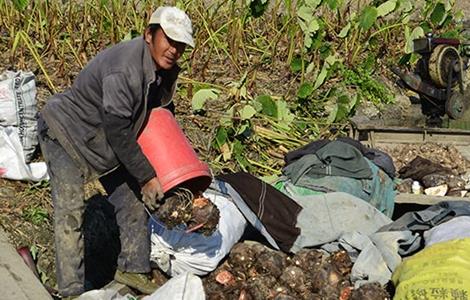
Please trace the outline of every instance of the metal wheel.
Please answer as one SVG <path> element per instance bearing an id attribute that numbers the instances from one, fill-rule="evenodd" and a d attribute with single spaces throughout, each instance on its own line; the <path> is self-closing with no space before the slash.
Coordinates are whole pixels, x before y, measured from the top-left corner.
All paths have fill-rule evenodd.
<path id="1" fill-rule="evenodd" d="M 446 88 L 449 76 L 449 72 L 452 72 L 451 77 L 451 85 L 454 86 L 458 82 L 459 74 L 461 67 L 462 62 L 458 50 L 454 47 L 442 44 L 437 46 L 436 46 L 432 52 L 429 62 L 429 73 L 432 80 L 436 85 L 442 88 Z M 457 63 L 458 65 L 457 72 L 455 69 L 454 64 Z"/>
<path id="2" fill-rule="evenodd" d="M 458 119 L 462 117 L 464 113 L 465 109 L 464 99 L 464 95 L 457 91 L 454 91 L 450 97 L 446 102 L 445 105 L 445 109 L 448 116 L 453 119 Z"/>

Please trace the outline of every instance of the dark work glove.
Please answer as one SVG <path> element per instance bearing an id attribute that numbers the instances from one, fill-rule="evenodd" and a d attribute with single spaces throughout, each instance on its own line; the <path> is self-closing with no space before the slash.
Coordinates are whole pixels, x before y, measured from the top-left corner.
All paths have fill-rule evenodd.
<path id="1" fill-rule="evenodd" d="M 146 206 L 149 210 L 153 211 L 158 208 L 157 200 L 161 200 L 162 199 L 164 195 L 162 187 L 160 182 L 157 177 L 155 177 L 150 180 L 143 186 L 141 190 L 142 196 L 142 200 Z"/>

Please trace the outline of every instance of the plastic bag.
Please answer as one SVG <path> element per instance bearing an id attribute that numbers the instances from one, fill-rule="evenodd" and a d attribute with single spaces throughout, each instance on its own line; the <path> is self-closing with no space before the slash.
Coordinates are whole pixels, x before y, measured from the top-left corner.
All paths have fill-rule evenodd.
<path id="1" fill-rule="evenodd" d="M 24 154 L 26 163 L 29 163 L 38 143 L 37 136 L 37 125 L 36 116 L 37 112 L 36 103 L 36 93 L 35 78 L 33 72 L 17 72 L 7 71 L 0 75 L 0 126 L 5 127 L 12 126 L 18 128 L 18 135 L 22 146 L 22 150 Z"/>
<path id="2" fill-rule="evenodd" d="M 229 253 L 235 243 L 239 241 L 245 229 L 247 223 L 244 217 L 232 201 L 224 195 L 219 194 L 209 189 L 203 195 L 215 204 L 219 210 L 220 216 L 216 231 L 208 237 L 198 233 L 187 233 L 183 230 L 175 229 L 169 230 L 157 220 L 150 218 L 149 226 L 151 231 L 151 260 L 159 266 L 163 271 L 172 276 L 188 272 L 198 275 L 204 275 L 214 270 L 222 259 Z"/>
<path id="3" fill-rule="evenodd" d="M 395 270 L 392 279 L 396 287 L 396 293 L 394 299 L 437 299 L 442 300 L 449 299 L 460 299 L 462 300 L 470 298 L 470 238 L 455 240 L 435 244 L 410 257 L 405 259 L 399 267 Z"/>
<path id="4" fill-rule="evenodd" d="M 169 300 L 205 300 L 205 294 L 203 286 L 201 279 L 197 276 L 190 273 L 184 273 L 167 281 L 165 284 L 152 294 L 143 298 L 143 300 L 158 300 L 162 299 Z"/>
<path id="5" fill-rule="evenodd" d="M 16 180 L 26 180 L 39 181 L 48 179 L 47 167 L 44 162 L 36 162 L 27 164 L 24 157 L 18 132 L 18 128 L 13 126 L 5 127 L 0 126 L 0 177 Z"/>

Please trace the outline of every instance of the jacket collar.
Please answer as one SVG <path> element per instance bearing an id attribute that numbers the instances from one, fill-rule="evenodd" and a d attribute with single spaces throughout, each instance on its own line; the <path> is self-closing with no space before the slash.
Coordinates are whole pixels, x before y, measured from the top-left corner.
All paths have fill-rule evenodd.
<path id="1" fill-rule="evenodd" d="M 143 45 L 143 62 L 142 60 L 143 65 L 144 79 L 146 84 L 148 84 L 154 81 L 155 81 L 156 77 L 155 72 L 156 74 L 157 69 L 152 57 L 148 46 L 143 37 L 142 35 L 140 38 Z"/>

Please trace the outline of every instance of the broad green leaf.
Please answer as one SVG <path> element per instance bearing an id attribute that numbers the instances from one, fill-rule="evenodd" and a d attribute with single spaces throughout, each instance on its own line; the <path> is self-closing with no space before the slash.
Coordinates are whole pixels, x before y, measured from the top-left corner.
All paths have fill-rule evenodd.
<path id="1" fill-rule="evenodd" d="M 241 111 L 240 112 L 240 118 L 243 120 L 247 120 L 251 118 L 256 114 L 256 110 L 250 105 L 245 105 Z"/>
<path id="2" fill-rule="evenodd" d="M 266 0 L 251 0 L 249 4 L 250 10 L 251 15 L 256 18 L 261 17 L 264 13 L 268 5 L 268 1 Z"/>
<path id="3" fill-rule="evenodd" d="M 372 6 L 367 6 L 362 12 L 362 13 L 359 19 L 359 26 L 364 30 L 368 30 L 373 26 L 376 21 L 378 15 L 377 8 L 376 8 Z"/>
<path id="4" fill-rule="evenodd" d="M 413 3 L 415 2 L 410 0 L 398 0 L 398 9 L 404 13 L 407 13 L 413 10 L 414 6 Z"/>
<path id="5" fill-rule="evenodd" d="M 333 55 L 331 55 L 326 58 L 319 75 L 317 77 L 314 85 L 313 90 L 315 90 L 321 86 L 324 82 L 325 81 L 328 74 L 328 71 L 332 65 L 341 60 L 337 58 Z"/>
<path id="6" fill-rule="evenodd" d="M 320 5 L 322 0 L 305 0 L 305 5 L 306 5 L 311 8 L 313 9 Z"/>
<path id="7" fill-rule="evenodd" d="M 436 25 L 441 25 L 442 23 L 445 19 L 446 15 L 446 11 L 445 6 L 444 4 L 439 2 L 440 3 L 437 3 L 430 17 L 431 18 L 431 22 Z"/>
<path id="8" fill-rule="evenodd" d="M 408 26 L 406 26 L 405 29 L 406 44 L 405 49 L 405 53 L 412 53 L 413 51 L 413 40 L 422 37 L 424 37 L 424 30 L 419 26 L 413 29 L 413 30 L 410 35 Z"/>
<path id="9" fill-rule="evenodd" d="M 297 94 L 297 96 L 301 99 L 305 99 L 309 97 L 312 93 L 314 90 L 314 89 L 311 83 L 305 82 L 299 87 Z"/>
<path id="10" fill-rule="evenodd" d="M 295 73 L 300 72 L 302 70 L 302 66 L 303 62 L 301 57 L 296 57 L 294 58 L 293 58 L 290 65 L 291 69 L 292 72 Z"/>
<path id="11" fill-rule="evenodd" d="M 336 103 L 332 108 L 327 118 L 327 123 L 331 124 L 332 122 L 333 124 L 336 119 L 338 110 L 338 106 Z"/>
<path id="12" fill-rule="evenodd" d="M 306 74 L 310 74 L 315 68 L 315 66 L 316 66 L 314 62 L 311 62 L 307 67 L 305 72 Z"/>
<path id="13" fill-rule="evenodd" d="M 382 17 L 387 15 L 394 11 L 396 7 L 396 0 L 388 0 L 380 5 L 377 9 L 377 15 L 378 17 Z"/>
<path id="14" fill-rule="evenodd" d="M 224 161 L 227 161 L 231 159 L 232 153 L 232 147 L 230 147 L 229 143 L 223 143 L 225 144 L 221 145 L 220 150 L 222 153 L 222 154 Z"/>
<path id="15" fill-rule="evenodd" d="M 238 128 L 236 132 L 236 135 L 240 135 L 244 133 L 249 127 L 249 125 L 247 124 L 243 124 L 239 127 Z"/>
<path id="16" fill-rule="evenodd" d="M 348 34 L 351 27 L 351 22 L 348 22 L 346 26 L 343 27 L 343 28 L 338 35 L 339 38 L 345 38 Z"/>
<path id="17" fill-rule="evenodd" d="M 30 1 L 28 0 L 12 0 L 14 6 L 18 11 L 22 11 L 28 6 Z"/>
<path id="18" fill-rule="evenodd" d="M 218 148 L 220 149 L 227 141 L 228 134 L 227 133 L 226 129 L 222 127 L 219 127 L 217 130 L 215 138 L 216 143 Z"/>
<path id="19" fill-rule="evenodd" d="M 305 21 L 306 21 L 307 25 L 314 17 L 313 15 L 313 11 L 311 8 L 304 5 L 305 6 L 301 6 L 297 11 L 297 16 L 301 19 Z"/>
<path id="20" fill-rule="evenodd" d="M 295 116 L 289 109 L 287 105 L 287 102 L 283 100 L 278 100 L 277 103 L 278 113 L 278 117 L 279 125 L 283 126 L 286 130 L 288 130 L 290 125 L 295 118 Z"/>
<path id="21" fill-rule="evenodd" d="M 314 86 L 314 90 L 315 90 L 323 84 L 325 80 L 328 73 L 328 68 L 324 66 L 323 66 L 321 71 L 319 75 L 317 77 Z"/>
<path id="22" fill-rule="evenodd" d="M 229 127 L 233 126 L 233 122 L 234 112 L 235 105 L 234 105 L 221 117 L 219 122 L 221 126 L 228 127 Z"/>
<path id="23" fill-rule="evenodd" d="M 212 100 L 217 99 L 220 92 L 218 89 L 208 88 L 210 89 L 201 89 L 199 90 L 193 95 L 192 100 L 192 109 L 195 111 L 203 109 L 204 105 L 207 100 L 212 99 Z"/>
<path id="24" fill-rule="evenodd" d="M 318 31 L 320 27 L 317 19 L 315 18 L 310 21 L 308 26 L 308 30 L 310 33 L 314 33 Z"/>
<path id="25" fill-rule="evenodd" d="M 326 2 L 331 10 L 336 10 L 338 6 L 338 2 L 340 1 L 336 0 L 326 0 Z"/>
<path id="26" fill-rule="evenodd" d="M 268 95 L 262 95 L 257 97 L 255 101 L 261 103 L 262 107 L 262 108 L 261 112 L 265 115 L 277 118 L 278 116 L 277 106 L 273 99 Z"/>

